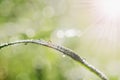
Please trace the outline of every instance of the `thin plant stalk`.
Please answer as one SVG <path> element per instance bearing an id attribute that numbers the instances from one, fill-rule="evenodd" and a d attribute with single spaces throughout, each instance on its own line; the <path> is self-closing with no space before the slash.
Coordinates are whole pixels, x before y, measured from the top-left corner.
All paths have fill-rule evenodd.
<path id="1" fill-rule="evenodd" d="M 70 57 L 74 60 L 82 64 L 83 65 L 89 70 L 95 74 L 100 78 L 103 80 L 108 80 L 105 74 L 104 74 L 99 70 L 90 64 L 83 58 L 77 55 L 76 53 L 69 49 L 59 45 L 55 44 L 50 41 L 38 40 L 34 40 L 30 39 L 32 40 L 20 40 L 6 43 L 2 43 L 0 46 L 0 50 L 1 49 L 8 46 L 21 43 L 25 43 L 26 44 L 31 43 L 40 45 L 48 47 L 56 50 L 63 53 L 63 54 L 68 56 L 69 57 Z"/>

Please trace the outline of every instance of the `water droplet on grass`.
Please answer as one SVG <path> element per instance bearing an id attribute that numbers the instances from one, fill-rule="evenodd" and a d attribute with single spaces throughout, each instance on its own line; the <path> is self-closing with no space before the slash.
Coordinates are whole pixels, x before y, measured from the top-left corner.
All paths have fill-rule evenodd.
<path id="1" fill-rule="evenodd" d="M 62 55 L 62 57 L 65 57 L 67 55 Z"/>

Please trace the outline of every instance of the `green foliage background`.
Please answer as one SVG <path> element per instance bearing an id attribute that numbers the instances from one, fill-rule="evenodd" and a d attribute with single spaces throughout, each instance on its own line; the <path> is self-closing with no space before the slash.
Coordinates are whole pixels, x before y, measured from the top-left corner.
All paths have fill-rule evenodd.
<path id="1" fill-rule="evenodd" d="M 92 21 L 92 16 L 86 12 L 86 8 L 79 8 L 75 2 L 77 3 L 78 0 L 73 1 L 71 0 L 0 0 L 0 43 L 18 40 L 25 39 L 43 39 L 57 43 L 65 46 L 73 50 L 78 53 L 79 53 L 79 55 L 87 59 L 88 62 L 92 64 L 97 68 L 104 72 L 110 79 L 111 80 L 118 80 L 120 79 L 119 75 L 120 71 L 118 69 L 120 64 L 119 63 L 119 50 L 115 49 L 112 48 L 114 47 L 109 47 L 109 43 L 105 42 L 101 42 L 100 40 L 96 40 L 96 36 L 93 36 L 89 35 L 89 31 L 84 34 L 81 32 L 84 32 Z M 54 50 L 41 46 L 40 46 L 33 44 L 23 45 L 25 44 L 19 44 L 21 45 L 16 45 L 4 48 L 5 49 L 0 50 L 0 80 L 100 80 L 98 77 L 87 70 L 81 65 L 66 56 L 65 56 Z M 67 34 L 71 32 L 62 33 L 70 30 L 75 30 L 75 32 L 71 33 L 75 35 L 73 35 Z M 74 33 L 78 31 L 78 33 L 74 34 Z"/>

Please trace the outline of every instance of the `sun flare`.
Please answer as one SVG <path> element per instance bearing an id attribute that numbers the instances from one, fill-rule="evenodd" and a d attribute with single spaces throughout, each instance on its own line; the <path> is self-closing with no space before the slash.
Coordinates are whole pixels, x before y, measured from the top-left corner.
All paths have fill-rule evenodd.
<path id="1" fill-rule="evenodd" d="M 120 0 L 100 0 L 96 2 L 95 1 L 96 6 L 99 11 L 99 13 L 104 15 L 108 17 L 115 18 L 113 17 L 118 17 L 120 14 Z"/>
<path id="2" fill-rule="evenodd" d="M 111 50 L 115 51 L 119 49 L 120 43 L 120 35 L 119 37 L 120 31 L 120 0 L 81 0 L 81 3 L 85 8 L 88 12 L 88 15 L 89 13 L 91 17 L 92 16 L 90 25 L 88 25 L 89 27 L 87 28 L 85 32 L 88 35 L 85 35 L 86 38 L 84 39 L 91 41 L 91 44 L 94 45 L 94 44 L 98 45 L 98 44 L 102 46 L 100 47 L 105 49 L 107 50 Z M 106 48 L 110 47 L 111 48 L 107 49 Z M 88 45 L 90 43 L 89 41 Z"/>
<path id="3" fill-rule="evenodd" d="M 96 24 L 99 20 L 99 23 L 103 23 L 101 22 L 107 23 L 116 21 L 118 23 L 120 20 L 120 0 L 83 0 L 79 1 L 77 4 L 76 2 L 77 7 L 79 2 L 79 6 L 81 7 L 81 5 L 83 9 L 84 7 L 84 12 L 86 10 L 88 14 L 88 15 L 92 15 L 92 18 L 96 18 L 97 19 L 93 22 Z M 78 13 L 77 11 L 76 13 Z"/>

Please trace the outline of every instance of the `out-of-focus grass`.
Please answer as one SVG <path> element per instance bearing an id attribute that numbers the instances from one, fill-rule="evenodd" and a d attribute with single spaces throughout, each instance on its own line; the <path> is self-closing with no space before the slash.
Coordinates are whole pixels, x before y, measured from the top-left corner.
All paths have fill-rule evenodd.
<path id="1" fill-rule="evenodd" d="M 97 35 L 93 35 L 94 30 L 90 32 L 85 30 L 89 27 L 89 23 L 93 22 L 91 17 L 86 10 L 88 8 L 85 8 L 78 5 L 83 5 L 76 2 L 79 0 L 59 0 L 61 1 L 53 0 L 0 0 L 0 43 L 12 41 L 22 39 L 44 39 L 49 41 L 50 40 L 56 43 L 58 43 L 67 47 L 73 50 L 83 57 L 89 62 L 102 71 L 112 80 L 118 80 L 120 79 L 119 75 L 120 71 L 118 70 L 120 65 L 119 62 L 119 52 L 118 48 L 114 48 L 111 44 L 110 46 L 108 41 L 104 41 L 104 39 L 100 40 L 98 39 Z M 4 48 L 5 49 L 0 50 L 0 80 L 98 80 L 100 79 L 87 70 L 76 62 L 75 62 L 71 59 L 63 55 L 59 54 L 59 52 L 53 50 L 48 48 L 32 44 L 25 45 L 23 44 L 19 44 L 21 45 L 16 45 Z M 115 45 L 113 44 L 113 46 L 117 46 Z"/>

